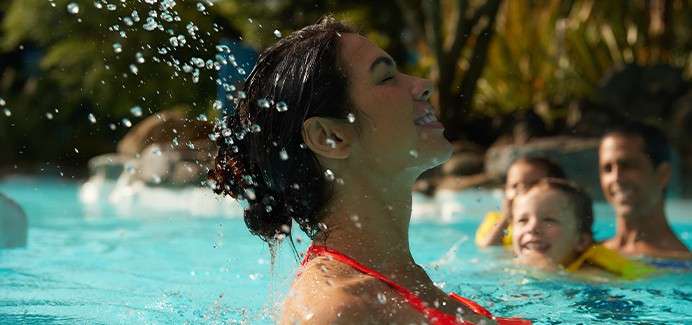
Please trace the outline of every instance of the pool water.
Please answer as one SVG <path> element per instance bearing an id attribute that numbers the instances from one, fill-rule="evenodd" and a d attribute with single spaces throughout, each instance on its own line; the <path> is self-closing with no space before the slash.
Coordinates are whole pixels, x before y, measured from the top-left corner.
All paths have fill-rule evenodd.
<path id="1" fill-rule="evenodd" d="M 17 324 L 140 324 L 271 324 L 294 274 L 297 264 L 286 244 L 281 248 L 273 268 L 266 245 L 246 231 L 237 204 L 217 198 L 205 190 L 156 190 L 141 192 L 127 203 L 98 200 L 86 204 L 79 200 L 79 184 L 58 179 L 30 178 L 10 178 L 0 182 L 0 191 L 19 202 L 30 218 L 28 248 L 0 251 L 0 323 Z M 534 320 L 536 324 L 692 324 L 692 273 L 674 272 L 641 281 L 586 282 L 562 275 L 547 275 L 513 266 L 502 249 L 478 250 L 473 243 L 473 233 L 484 212 L 499 205 L 499 193 L 486 191 L 468 191 L 460 193 L 442 193 L 432 200 L 414 195 L 414 221 L 411 227 L 412 253 L 441 287 L 477 301 L 497 315 L 517 315 Z M 688 246 L 692 246 L 692 202 L 673 202 L 668 205 L 669 217 L 675 230 Z M 605 238 L 613 234 L 612 210 L 600 202 L 596 207 L 596 237 Z M 303 234 L 297 246 L 303 251 L 308 245 Z"/>

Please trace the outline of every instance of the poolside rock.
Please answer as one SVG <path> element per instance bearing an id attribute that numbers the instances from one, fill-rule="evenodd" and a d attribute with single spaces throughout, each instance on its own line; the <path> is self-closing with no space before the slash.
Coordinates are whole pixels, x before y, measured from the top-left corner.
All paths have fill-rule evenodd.
<path id="1" fill-rule="evenodd" d="M 671 141 L 680 154 L 681 190 L 682 197 L 692 197 L 692 144 L 689 140 L 692 136 L 692 90 L 689 90 L 686 94 L 677 100 L 673 105 L 675 112 L 671 122 Z"/>
<path id="2" fill-rule="evenodd" d="M 213 126 L 211 123 L 194 119 L 187 119 L 183 113 L 179 110 L 166 110 L 152 115 L 141 121 L 132 128 L 117 145 L 117 152 L 125 155 L 134 156 L 141 152 L 149 145 L 157 143 L 163 146 L 179 144 L 183 145 L 201 140 L 211 141 L 207 137 L 213 131 Z"/>
<path id="3" fill-rule="evenodd" d="M 491 179 L 502 180 L 505 176 L 507 170 L 513 161 L 523 156 L 539 156 L 548 158 L 560 164 L 569 178 L 575 181 L 585 188 L 595 198 L 602 198 L 600 187 L 598 168 L 598 147 L 600 142 L 600 138 L 583 138 L 568 136 L 556 136 L 535 139 L 525 144 L 518 145 L 510 144 L 494 145 L 486 151 L 485 162 L 485 172 Z"/>
<path id="4" fill-rule="evenodd" d="M 14 201 L 0 192 L 0 249 L 7 248 L 18 248 L 26 246 L 27 242 L 27 238 L 28 226 L 27 217 L 22 208 Z"/>
<path id="5" fill-rule="evenodd" d="M 97 156 L 90 159 L 88 163 L 89 170 L 91 177 L 97 176 L 109 180 L 115 180 L 123 173 L 126 164 L 130 158 L 124 155 L 114 153 L 110 153 Z"/>
<path id="6" fill-rule="evenodd" d="M 212 166 L 217 148 L 215 143 L 209 139 L 209 135 L 213 130 L 213 125 L 209 122 L 186 118 L 180 110 L 166 110 L 148 117 L 133 127 L 117 145 L 117 152 L 98 156 L 91 159 L 89 163 L 91 177 L 88 184 L 101 184 L 108 181 L 114 181 L 123 186 L 139 182 L 149 186 L 158 186 L 179 187 L 199 185 L 205 179 L 208 169 Z"/>

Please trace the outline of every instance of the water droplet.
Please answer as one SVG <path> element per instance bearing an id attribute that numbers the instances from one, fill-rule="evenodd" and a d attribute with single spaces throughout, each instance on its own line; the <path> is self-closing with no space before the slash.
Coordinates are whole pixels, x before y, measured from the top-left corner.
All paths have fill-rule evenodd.
<path id="1" fill-rule="evenodd" d="M 198 2 L 197 5 L 197 10 L 201 12 L 203 12 L 207 9 L 206 8 L 203 4 Z"/>
<path id="2" fill-rule="evenodd" d="M 145 59 L 142 53 L 141 52 L 137 52 L 135 55 L 136 62 L 139 64 L 141 64 L 145 63 Z"/>
<path id="3" fill-rule="evenodd" d="M 121 53 L 122 51 L 122 47 L 120 43 L 114 43 L 112 46 L 115 53 Z"/>
<path id="4" fill-rule="evenodd" d="M 257 105 L 262 108 L 269 108 L 270 106 L 270 102 L 266 99 L 262 98 L 262 99 L 257 100 Z"/>
<path id="5" fill-rule="evenodd" d="M 96 120 L 95 116 L 91 113 L 89 113 L 88 116 L 88 120 L 93 124 L 95 124 L 97 120 Z"/>
<path id="6" fill-rule="evenodd" d="M 279 112 L 286 112 L 288 110 L 288 106 L 285 102 L 281 101 L 276 104 L 276 110 Z"/>
<path id="7" fill-rule="evenodd" d="M 352 113 L 348 113 L 347 115 L 347 119 L 349 123 L 354 123 L 356 119 L 355 115 Z"/>
<path id="8" fill-rule="evenodd" d="M 125 127 L 130 128 L 132 125 L 131 121 L 129 119 L 125 118 L 123 118 L 121 122 L 122 122 L 122 123 Z"/>
<path id="9" fill-rule="evenodd" d="M 78 4 L 73 2 L 67 5 L 67 12 L 73 15 L 74 15 L 78 14 L 80 9 Z"/>
<path id="10" fill-rule="evenodd" d="M 289 156 L 285 149 L 286 148 L 282 148 L 280 152 L 279 153 L 280 159 L 286 161 L 284 160 L 288 160 Z"/>
<path id="11" fill-rule="evenodd" d="M 206 115 L 204 114 L 200 114 L 197 116 L 197 120 L 200 121 L 204 121 L 204 122 L 208 121 L 208 119 Z"/>
<path id="12" fill-rule="evenodd" d="M 336 148 L 336 144 L 335 140 L 331 139 L 332 138 L 327 138 L 326 140 L 326 144 L 331 148 L 333 149 Z"/>
<path id="13" fill-rule="evenodd" d="M 216 110 L 221 110 L 223 107 L 223 102 L 222 102 L 219 100 L 215 100 L 213 103 L 212 108 Z"/>
<path id="14" fill-rule="evenodd" d="M 245 189 L 245 197 L 250 200 L 254 200 L 256 199 L 256 195 L 253 189 L 249 188 L 247 189 Z"/>
<path id="15" fill-rule="evenodd" d="M 138 14 L 137 10 L 133 10 L 133 13 L 132 11 L 131 16 L 134 22 L 139 22 L 140 20 L 139 14 Z"/>
<path id="16" fill-rule="evenodd" d="M 160 148 L 158 147 L 154 147 L 152 150 L 152 152 L 154 155 L 161 156 L 162 154 L 162 152 Z"/>
<path id="17" fill-rule="evenodd" d="M 409 155 L 413 157 L 413 158 L 417 158 L 418 157 L 418 153 L 417 151 L 412 149 L 412 150 L 409 151 Z"/>
<path id="18" fill-rule="evenodd" d="M 130 64 L 129 67 L 130 71 L 135 75 L 139 74 L 138 73 L 138 67 L 136 65 L 132 64 Z"/>
<path id="19" fill-rule="evenodd" d="M 243 91 L 239 91 L 238 94 L 238 98 L 243 99 L 247 98 L 247 94 Z"/>
<path id="20" fill-rule="evenodd" d="M 118 7 L 114 4 L 109 4 L 106 6 L 107 10 L 111 11 L 115 11 L 117 8 Z"/>
<path id="21" fill-rule="evenodd" d="M 169 38 L 169 42 L 172 46 L 176 47 L 179 46 L 178 39 L 174 36 Z"/>
<path id="22" fill-rule="evenodd" d="M 274 32 L 273 32 L 275 36 L 275 37 L 280 38 L 282 37 L 282 35 L 280 31 L 278 30 L 274 30 Z"/>
<path id="23" fill-rule="evenodd" d="M 335 178 L 335 174 L 330 169 L 326 169 L 324 173 L 325 178 L 329 181 L 334 181 Z"/>
<path id="24" fill-rule="evenodd" d="M 74 149 L 75 153 L 79 153 L 79 150 L 75 147 Z"/>
<path id="25" fill-rule="evenodd" d="M 388 301 L 387 300 L 386 296 L 382 293 L 381 292 L 377 294 L 377 298 L 379 302 L 379 303 L 384 304 Z"/>
<path id="26" fill-rule="evenodd" d="M 49 112 L 48 111 L 45 115 L 48 120 L 52 120 L 54 116 L 53 115 L 53 114 Z"/>
<path id="27" fill-rule="evenodd" d="M 100 2 L 96 1 L 94 1 L 94 4 L 95 8 L 100 9 L 104 8 L 103 7 L 103 6 Z"/>
<path id="28" fill-rule="evenodd" d="M 253 133 L 257 133 L 261 132 L 261 128 L 258 124 L 254 124 L 250 126 L 250 131 Z"/>
<path id="29" fill-rule="evenodd" d="M 130 110 L 131 114 L 136 117 L 141 117 L 142 115 L 142 108 L 139 106 L 133 106 Z"/>
<path id="30" fill-rule="evenodd" d="M 4 106 L 6 105 L 6 101 L 2 98 L 0 98 L 0 106 Z"/>
<path id="31" fill-rule="evenodd" d="M 13 113 L 9 110 L 11 109 L 5 108 L 4 111 L 5 116 L 10 117 L 12 114 Z"/>
<path id="32" fill-rule="evenodd" d="M 148 31 L 152 31 L 158 27 L 158 24 L 155 19 L 151 17 L 147 17 L 146 23 L 143 26 L 144 29 Z"/>
<path id="33" fill-rule="evenodd" d="M 109 126 L 110 129 L 112 130 L 116 130 L 117 127 L 114 123 L 110 123 Z"/>

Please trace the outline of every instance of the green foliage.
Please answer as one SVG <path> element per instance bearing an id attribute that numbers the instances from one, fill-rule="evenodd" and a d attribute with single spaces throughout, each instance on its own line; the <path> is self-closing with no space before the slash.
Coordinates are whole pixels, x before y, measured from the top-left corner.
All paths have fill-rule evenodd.
<path id="1" fill-rule="evenodd" d="M 0 150 L 9 154 L 0 157 L 0 162 L 48 160 L 77 165 L 93 155 L 114 150 L 115 143 L 127 130 L 120 121 L 127 117 L 135 123 L 142 118 L 130 114 L 130 108 L 137 105 L 144 109 L 145 116 L 178 105 L 189 107 L 189 117 L 202 113 L 215 115 L 212 104 L 216 96 L 216 69 L 206 67 L 206 61 L 215 59 L 215 46 L 221 38 L 239 36 L 252 47 L 262 49 L 276 41 L 275 29 L 285 35 L 330 13 L 366 32 L 367 36 L 386 49 L 406 71 L 429 76 L 438 82 L 440 104 L 449 119 L 463 123 L 471 103 L 472 113 L 494 117 L 533 108 L 549 120 L 562 118 L 569 104 L 581 98 L 594 97 L 594 90 L 610 69 L 628 63 L 650 65 L 662 62 L 683 68 L 689 78 L 692 74 L 692 19 L 692 5 L 685 0 L 629 1 L 567 0 L 563 1 L 499 0 L 454 1 L 450 0 L 383 0 L 375 4 L 369 1 L 305 0 L 262 0 L 176 1 L 173 8 L 162 10 L 163 0 L 150 4 L 143 0 L 122 1 L 90 0 L 13 0 L 0 2 L 0 94 L 13 114 L 9 117 L 0 115 L 0 138 Z M 152 9 L 161 28 L 145 30 L 144 25 Z M 170 37 L 185 36 L 186 45 L 173 47 Z M 68 14 L 67 3 L 77 3 L 80 9 L 77 14 Z M 193 67 L 192 57 L 205 60 L 204 67 Z M 98 122 L 91 124 L 87 118 L 91 112 Z M 188 29 L 191 22 L 196 30 L 192 35 Z M 119 44 L 123 51 L 116 52 L 113 44 Z M 140 21 L 133 21 L 136 9 Z M 137 62 L 140 54 L 145 62 Z"/>
<path id="2" fill-rule="evenodd" d="M 505 114 L 533 108 L 550 121 L 564 117 L 566 108 L 572 101 L 592 97 L 601 80 L 613 69 L 628 63 L 647 65 L 663 63 L 684 68 L 688 76 L 692 75 L 692 59 L 689 55 L 692 43 L 692 6 L 686 1 L 600 1 L 588 0 L 539 3 L 527 0 L 506 1 L 498 21 L 498 33 L 491 46 L 488 65 L 480 82 L 474 109 L 492 116 Z M 656 2 L 662 5 L 663 12 L 657 15 Z"/>

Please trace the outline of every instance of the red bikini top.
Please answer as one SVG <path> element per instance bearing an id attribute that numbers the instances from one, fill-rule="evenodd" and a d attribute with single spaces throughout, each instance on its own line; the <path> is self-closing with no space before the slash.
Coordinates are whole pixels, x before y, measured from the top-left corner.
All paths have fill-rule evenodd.
<path id="1" fill-rule="evenodd" d="M 433 307 L 429 307 L 423 300 L 408 289 L 400 285 L 378 272 L 363 265 L 346 255 L 340 252 L 322 245 L 312 245 L 309 248 L 301 264 L 304 265 L 314 256 L 328 256 L 348 265 L 365 274 L 373 277 L 383 282 L 399 293 L 414 309 L 420 312 L 434 325 L 473 325 L 473 323 L 459 320 L 456 316 L 445 313 L 440 310 Z M 450 297 L 460 302 L 477 314 L 493 319 L 500 325 L 531 325 L 532 321 L 516 318 L 508 318 L 494 317 L 488 310 L 471 300 L 460 296 L 455 293 L 450 293 Z"/>

